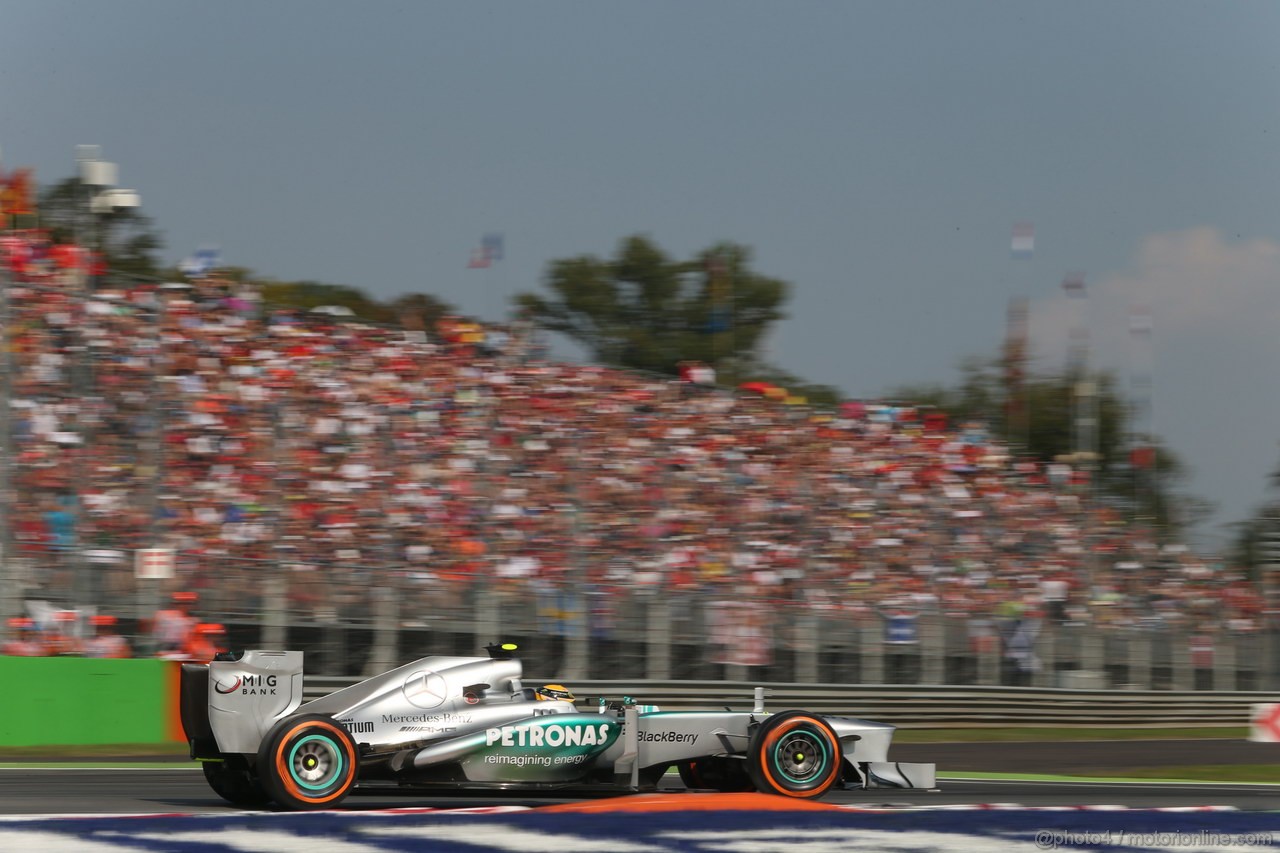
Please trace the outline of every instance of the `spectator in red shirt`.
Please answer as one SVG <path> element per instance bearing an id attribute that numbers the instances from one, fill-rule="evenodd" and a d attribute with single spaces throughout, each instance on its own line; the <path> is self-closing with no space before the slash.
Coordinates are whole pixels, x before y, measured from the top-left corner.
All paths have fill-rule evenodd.
<path id="1" fill-rule="evenodd" d="M 222 625 L 214 623 L 202 623 L 196 625 L 186 646 L 183 655 L 184 659 L 195 662 L 209 662 L 220 651 L 225 643 L 225 632 Z"/>

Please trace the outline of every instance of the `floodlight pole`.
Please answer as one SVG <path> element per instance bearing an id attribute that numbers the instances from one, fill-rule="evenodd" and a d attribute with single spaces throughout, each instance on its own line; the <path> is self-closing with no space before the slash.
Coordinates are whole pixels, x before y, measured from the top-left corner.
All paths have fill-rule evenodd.
<path id="1" fill-rule="evenodd" d="M 100 218 L 113 212 L 139 207 L 139 196 L 131 190 L 116 189 L 118 170 L 117 164 L 98 159 L 102 149 L 96 145 L 78 145 L 76 155 L 80 182 L 85 191 L 84 214 L 76 217 L 77 231 L 86 232 L 88 247 L 106 256 Z M 73 539 L 68 557 L 72 578 L 72 607 L 100 606 L 97 596 L 99 592 L 96 574 L 86 558 L 80 534 L 83 513 L 78 487 L 71 506 Z M 93 381 L 93 352 L 82 334 L 83 355 L 78 368 L 73 373 L 77 398 L 86 400 Z M 81 448 L 87 452 L 90 445 L 92 418 L 82 416 L 77 425 Z M 92 276 L 93 260 L 89 257 L 81 298 L 87 301 L 96 289 Z M 77 234 L 77 244 L 81 243 L 81 234 Z"/>
<path id="2" fill-rule="evenodd" d="M 1090 374 L 1090 348 L 1088 292 L 1083 273 L 1070 273 L 1061 283 L 1068 298 L 1077 304 L 1075 321 L 1071 333 L 1068 370 L 1068 379 L 1072 383 L 1073 465 L 1083 471 L 1086 477 L 1082 498 L 1082 516 L 1084 520 L 1085 566 L 1091 598 L 1096 581 L 1098 560 L 1091 538 L 1097 491 L 1096 479 L 1100 468 L 1098 464 L 1098 384 Z"/>
<path id="3" fill-rule="evenodd" d="M 97 187 L 114 184 L 114 165 L 99 160 L 100 147 L 95 145 L 78 145 L 76 156 L 79 176 L 84 197 L 83 211 L 76 217 L 77 227 L 76 242 L 86 253 L 84 257 L 85 266 L 80 297 L 86 302 L 95 289 L 93 279 L 93 251 L 100 251 L 97 219 L 94 210 L 94 198 Z M 80 486 L 73 486 L 69 507 L 64 507 L 71 515 L 71 541 L 67 552 L 60 555 L 60 560 L 66 560 L 71 572 L 71 588 L 68 606 L 76 608 L 97 606 L 101 603 L 96 600 L 96 579 L 85 555 L 81 531 L 84 514 Z M 72 388 L 82 407 L 87 405 L 92 378 L 92 351 L 81 328 L 79 332 L 82 353 L 71 369 Z M 91 441 L 91 418 L 82 410 L 77 419 L 77 433 L 80 449 L 87 454 Z"/>

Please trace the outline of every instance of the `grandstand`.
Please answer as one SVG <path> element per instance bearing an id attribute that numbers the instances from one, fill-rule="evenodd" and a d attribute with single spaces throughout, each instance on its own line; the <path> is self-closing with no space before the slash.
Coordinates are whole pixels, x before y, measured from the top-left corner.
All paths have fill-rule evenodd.
<path id="1" fill-rule="evenodd" d="M 954 424 L 906 406 L 859 402 L 825 413 L 750 391 L 715 389 L 689 394 L 680 382 L 542 359 L 527 331 L 448 319 L 429 335 L 376 327 L 338 316 L 264 307 L 252 287 L 210 277 L 178 285 L 139 284 L 87 294 L 75 252 L 49 245 L 39 233 L 7 233 L 0 244 L 9 275 L 12 515 L 11 612 L 19 599 L 123 615 L 140 649 L 147 615 L 173 590 L 198 592 L 202 616 L 227 625 L 239 644 L 258 644 L 264 618 L 284 639 L 312 638 L 331 672 L 358 670 L 377 652 L 379 630 L 392 625 L 416 654 L 426 642 L 467 647 L 484 630 L 523 633 L 552 668 L 569 662 L 584 636 L 596 641 L 590 669 L 675 677 L 769 676 L 776 680 L 869 678 L 1058 683 L 1063 670 L 1096 667 L 1112 685 L 1171 683 L 1191 636 L 1271 649 L 1261 595 L 1240 576 L 1166 544 L 1090 500 L 1070 466 L 1019 461 L 979 424 Z M 1113 644 L 1144 631 L 1159 638 L 1140 676 L 1125 654 L 1065 652 L 1099 631 Z M 163 582 L 137 580 L 132 553 L 145 547 L 174 550 L 176 576 Z M 1240 652 L 1239 685 L 1254 683 L 1276 657 Z M 998 674 L 984 676 L 978 663 L 988 653 L 1001 661 Z M 654 644 L 666 649 L 666 665 L 652 666 Z M 879 647 L 874 670 L 861 649 Z"/>

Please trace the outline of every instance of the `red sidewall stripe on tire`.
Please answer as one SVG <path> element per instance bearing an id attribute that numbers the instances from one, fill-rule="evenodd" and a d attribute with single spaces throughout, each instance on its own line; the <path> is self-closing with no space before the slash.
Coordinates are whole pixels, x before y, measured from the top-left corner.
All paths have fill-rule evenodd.
<path id="1" fill-rule="evenodd" d="M 814 717 L 798 716 L 788 719 L 768 733 L 761 745 L 760 758 L 761 769 L 776 793 L 793 798 L 805 799 L 821 796 L 840 771 L 839 750 L 839 741 L 834 732 L 825 722 Z M 770 769 L 768 757 L 769 752 L 784 735 L 798 727 L 806 724 L 811 725 L 830 738 L 830 742 L 836 747 L 830 772 L 827 776 L 811 790 L 797 791 L 789 790 L 778 783 Z"/>
<path id="2" fill-rule="evenodd" d="M 354 750 L 350 748 L 345 732 L 334 725 L 316 720 L 309 720 L 293 727 L 278 740 L 275 759 L 278 779 L 291 796 L 308 803 L 321 804 L 338 799 L 346 793 L 354 782 L 356 768 Z M 345 782 L 336 790 L 328 794 L 318 797 L 304 793 L 293 779 L 286 758 L 287 746 L 299 732 L 309 728 L 326 729 L 333 732 L 335 741 L 346 757 L 348 770 Z"/>

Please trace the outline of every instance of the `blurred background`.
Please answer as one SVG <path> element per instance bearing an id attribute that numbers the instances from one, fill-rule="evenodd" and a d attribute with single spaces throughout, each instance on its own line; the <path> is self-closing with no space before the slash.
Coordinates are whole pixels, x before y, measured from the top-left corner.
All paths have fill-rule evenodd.
<path id="1" fill-rule="evenodd" d="M 18 117 L 0 141 L 0 377 L 0 613 L 7 653 L 204 658 L 220 647 L 305 647 L 309 673 L 351 677 L 430 652 L 474 653 L 493 640 L 519 641 L 534 671 L 562 677 L 1274 690 L 1280 677 L 1275 581 L 1280 555 L 1272 375 L 1279 221 L 1256 176 L 1273 173 L 1271 7 L 1169 10 L 1165 5 L 976 3 L 961 11 L 914 4 L 660 4 L 611 11 L 583 4 L 450 4 L 230 3 L 207 9 L 128 0 L 90 14 L 69 3 L 15 3 L 0 42 L 0 113 Z"/>
<path id="2" fill-rule="evenodd" d="M 1120 404 L 1081 360 L 1066 377 L 1023 376 L 1016 304 L 1001 372 L 986 391 L 955 389 L 956 410 L 899 400 L 814 400 L 768 380 L 750 380 L 749 335 L 737 326 L 764 285 L 723 249 L 692 262 L 673 262 L 636 237 L 613 260 L 568 260 L 550 273 L 551 296 L 525 295 L 511 324 L 487 324 L 422 305 L 383 306 L 339 288 L 267 285 L 226 277 L 213 256 L 162 278 L 116 269 L 117 231 L 138 215 L 132 207 L 81 216 L 94 242 L 70 240 L 57 221 L 57 193 L 97 198 L 106 190 L 71 181 L 45 191 L 50 206 L 18 206 L 3 237 L 4 389 L 11 403 L 3 441 L 5 607 L 14 653 L 103 654 L 104 636 L 122 636 L 109 653 L 200 659 L 223 647 L 306 647 L 313 674 L 355 675 L 427 653 L 469 653 L 496 639 L 518 641 L 537 670 L 571 677 L 1094 686 L 1260 688 L 1276 677 L 1270 564 L 1232 565 L 1186 547 L 1166 506 L 1157 451 L 1136 441 Z M 599 364 L 559 362 L 546 353 L 546 331 L 572 318 L 596 324 Z M 638 319 L 616 281 L 627 278 L 637 304 L 668 299 Z M 489 237 L 479 259 L 496 261 L 501 238 Z M 614 294 L 578 307 L 581 292 Z"/>

